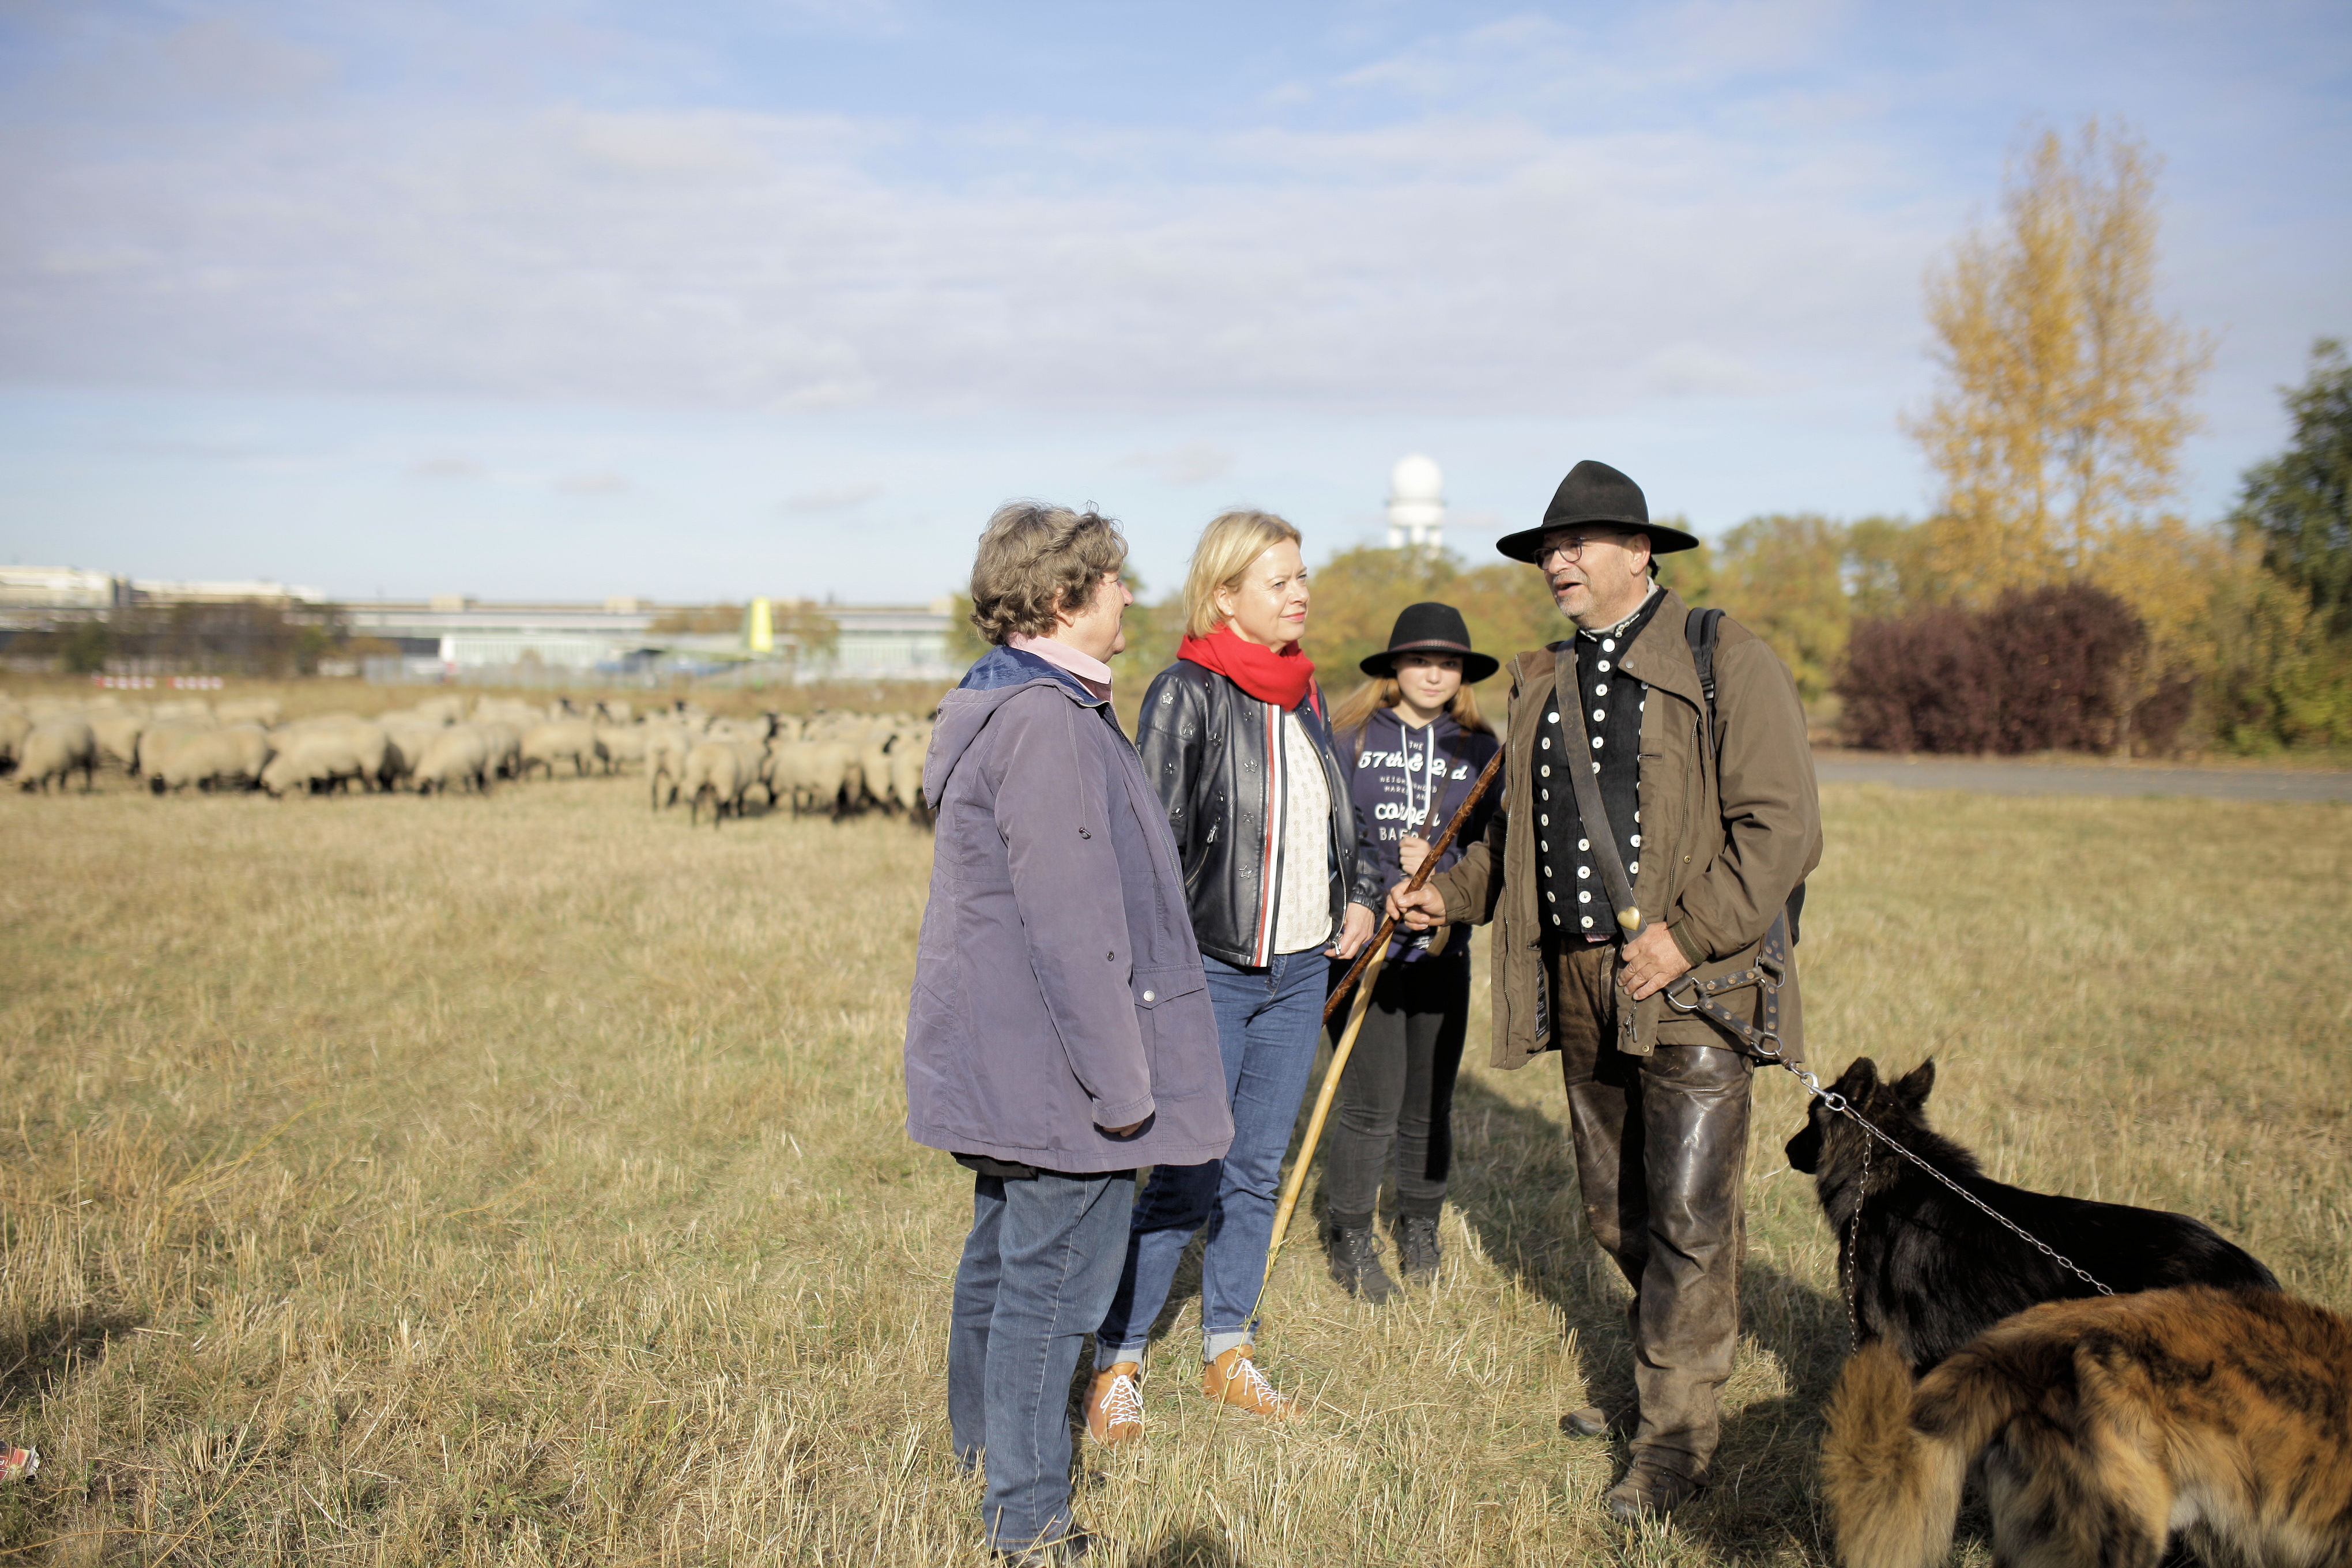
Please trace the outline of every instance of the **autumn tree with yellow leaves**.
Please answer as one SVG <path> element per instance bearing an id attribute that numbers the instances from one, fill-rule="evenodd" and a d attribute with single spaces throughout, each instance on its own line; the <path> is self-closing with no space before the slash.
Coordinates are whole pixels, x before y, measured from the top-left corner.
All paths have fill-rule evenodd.
<path id="1" fill-rule="evenodd" d="M 2125 559 L 2154 552 L 2157 566 L 2191 543 L 2162 509 L 2177 491 L 2179 447 L 2197 423 L 2190 399 L 2211 354 L 2209 342 L 2158 312 L 2153 297 L 2157 263 L 2156 157 L 2142 141 L 2093 121 L 2070 142 L 2053 131 L 2037 135 L 2012 163 L 1997 224 L 1969 233 L 1929 282 L 1927 306 L 1945 382 L 1924 414 L 1905 422 L 1940 479 L 1939 507 L 1926 525 L 1925 564 L 1942 598 L 1979 606 L 2007 591 L 2089 575 L 2141 609 L 2162 587 L 2133 581 Z"/>

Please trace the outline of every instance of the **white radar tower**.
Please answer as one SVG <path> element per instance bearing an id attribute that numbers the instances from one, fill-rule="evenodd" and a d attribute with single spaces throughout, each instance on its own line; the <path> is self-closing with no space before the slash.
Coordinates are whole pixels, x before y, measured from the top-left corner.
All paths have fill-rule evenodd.
<path id="1" fill-rule="evenodd" d="M 1445 505 L 1443 496 L 1443 475 L 1437 464 L 1426 456 L 1415 454 L 1401 458 L 1393 468 L 1387 507 L 1390 548 L 1425 547 L 1433 551 L 1442 547 Z"/>

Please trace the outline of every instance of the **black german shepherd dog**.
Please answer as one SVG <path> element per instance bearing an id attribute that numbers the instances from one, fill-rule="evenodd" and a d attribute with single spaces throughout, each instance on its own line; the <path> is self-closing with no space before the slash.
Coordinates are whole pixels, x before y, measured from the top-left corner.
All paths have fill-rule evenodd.
<path id="1" fill-rule="evenodd" d="M 2042 1301 L 2096 1295 L 2095 1289 L 1815 1099 L 1805 1126 L 1785 1147 L 1790 1166 L 1815 1178 L 1817 1196 L 1839 1240 L 1840 1289 L 1852 1292 L 1861 1345 L 1885 1339 L 1922 1375 L 2000 1321 Z M 1987 1179 L 1970 1152 L 1928 1129 L 1922 1110 L 1935 1081 L 1932 1058 L 1893 1082 L 1882 1082 L 1871 1058 L 1852 1062 L 1832 1087 L 1865 1119 L 1990 1206 L 2121 1294 L 2193 1284 L 2279 1289 L 2269 1268 L 2197 1219 L 2178 1214 L 2035 1193 Z"/>

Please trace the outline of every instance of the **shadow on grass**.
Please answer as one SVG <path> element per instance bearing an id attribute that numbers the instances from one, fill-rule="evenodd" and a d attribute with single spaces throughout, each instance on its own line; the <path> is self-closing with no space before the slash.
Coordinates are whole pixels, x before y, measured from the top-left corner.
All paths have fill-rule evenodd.
<path id="1" fill-rule="evenodd" d="M 139 1326 L 139 1318 L 120 1312 L 82 1312 L 68 1314 L 53 1313 L 37 1322 L 0 1329 L 0 1412 L 11 1412 L 54 1391 L 77 1372 L 102 1358 L 112 1340 Z"/>
<path id="2" fill-rule="evenodd" d="M 1244 1563 L 1225 1541 L 1212 1532 L 1190 1531 L 1170 1535 L 1152 1544 L 1143 1554 L 1135 1559 L 1139 1568 L 1244 1568 Z"/>
<path id="3" fill-rule="evenodd" d="M 1487 1258 L 1559 1310 L 1573 1334 L 1585 1395 L 1620 1423 L 1608 1438 L 1621 1465 L 1626 1458 L 1633 1403 L 1633 1360 L 1626 1314 L 1632 1294 L 1613 1261 L 1601 1252 L 1584 1226 L 1566 1121 L 1505 1100 L 1472 1077 L 1457 1085 L 1454 1113 L 1455 1159 L 1449 1201 L 1457 1205 Z M 1822 1409 L 1849 1346 L 1843 1304 L 1826 1292 L 1749 1256 L 1740 1283 L 1741 1331 L 1777 1360 L 1787 1383 L 1787 1394 L 1749 1403 L 1727 1414 L 1711 1490 L 1676 1517 L 1677 1530 L 1735 1558 L 1755 1557 L 1760 1542 L 1785 1542 L 1811 1554 L 1827 1550 L 1813 1480 Z M 1562 1443 L 1602 1441 L 1564 1435 Z"/>

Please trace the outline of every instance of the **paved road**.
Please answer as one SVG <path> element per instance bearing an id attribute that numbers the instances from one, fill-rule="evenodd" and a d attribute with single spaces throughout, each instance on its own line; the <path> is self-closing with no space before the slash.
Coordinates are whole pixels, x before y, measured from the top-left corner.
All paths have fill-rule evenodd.
<path id="1" fill-rule="evenodd" d="M 1822 783 L 1880 783 L 1897 786 L 2011 795 L 2189 795 L 2233 800 L 2311 801 L 2352 801 L 2352 771 L 2302 771 L 2024 763 L 1970 759 L 1871 757 L 1842 753 L 1816 756 L 1816 774 Z"/>

